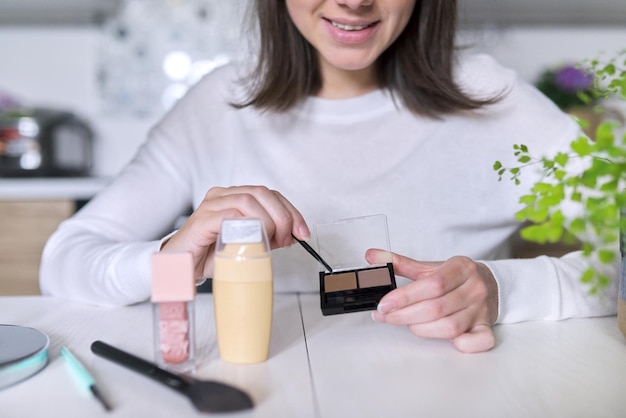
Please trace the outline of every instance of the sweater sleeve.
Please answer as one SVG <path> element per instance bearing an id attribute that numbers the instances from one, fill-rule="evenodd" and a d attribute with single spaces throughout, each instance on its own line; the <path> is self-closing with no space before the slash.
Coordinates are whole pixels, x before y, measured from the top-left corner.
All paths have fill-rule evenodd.
<path id="1" fill-rule="evenodd" d="M 217 70 L 197 84 L 169 111 L 153 129 L 132 160 L 112 182 L 76 214 L 61 224 L 48 240 L 42 255 L 40 274 L 40 287 L 43 294 L 60 296 L 95 304 L 108 305 L 127 305 L 144 301 L 150 296 L 151 284 L 150 258 L 160 247 L 162 242 L 177 227 L 176 222 L 200 200 L 208 188 L 216 183 L 215 174 L 231 163 L 222 150 L 230 150 L 227 133 L 214 132 L 225 112 L 231 111 L 225 99 L 230 97 L 230 80 L 234 77 L 230 69 Z M 201 170 L 212 172 L 199 180 Z"/>
<path id="2" fill-rule="evenodd" d="M 499 309 L 497 323 L 512 323 L 530 320 L 560 320 L 570 318 L 615 315 L 617 306 L 619 262 L 609 265 L 596 264 L 594 266 L 613 279 L 608 286 L 596 294 L 591 294 L 589 286 L 581 282 L 582 273 L 593 263 L 578 250 L 558 258 L 543 256 L 532 259 L 515 259 L 488 261 L 484 262 L 491 270 L 498 284 L 499 294 Z"/>
<path id="3" fill-rule="evenodd" d="M 152 133 L 137 155 L 115 180 L 72 217 L 62 223 L 49 239 L 43 251 L 40 270 L 40 287 L 43 294 L 60 296 L 95 304 L 108 305 L 127 305 L 146 300 L 150 294 L 150 256 L 160 248 L 160 239 L 173 229 L 176 219 L 185 212 L 191 204 L 191 195 L 183 148 L 176 146 L 175 140 L 158 131 Z"/>

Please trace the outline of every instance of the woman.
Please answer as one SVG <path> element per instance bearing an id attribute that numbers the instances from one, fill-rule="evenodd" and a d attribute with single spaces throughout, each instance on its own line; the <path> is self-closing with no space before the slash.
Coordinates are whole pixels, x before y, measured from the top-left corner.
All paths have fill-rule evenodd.
<path id="1" fill-rule="evenodd" d="M 491 168 L 494 161 L 509 156 L 513 144 L 523 143 L 539 153 L 555 153 L 578 135 L 578 126 L 538 92 L 486 56 L 466 56 L 455 52 L 456 0 L 257 0 L 254 7 L 258 23 L 258 52 L 256 66 L 242 81 L 234 65 L 220 69 L 200 81 L 155 128 L 136 156 L 115 181 L 72 218 L 61 225 L 48 242 L 42 260 L 41 291 L 100 304 L 129 304 L 148 299 L 150 286 L 149 256 L 160 249 L 192 252 L 198 280 L 212 276 L 213 248 L 223 218 L 247 216 L 262 218 L 274 248 L 275 290 L 317 291 L 315 260 L 294 244 L 291 234 L 303 239 L 310 238 L 309 224 L 379 213 L 388 215 L 395 273 L 410 280 L 384 297 L 373 316 L 376 321 L 406 325 L 415 336 L 450 339 L 461 352 L 488 351 L 495 343 L 492 324 L 535 319 L 554 319 L 615 313 L 615 305 L 588 295 L 578 280 L 588 262 L 577 252 L 559 259 L 544 257 L 528 260 L 508 260 L 507 242 L 519 226 L 514 217 L 519 196 L 528 190 L 498 182 Z M 191 206 L 195 209 L 180 229 L 170 233 L 173 222 Z M 387 255 L 372 249 L 365 256 L 372 263 Z M 525 184 L 532 184 L 537 174 L 529 171 Z"/>

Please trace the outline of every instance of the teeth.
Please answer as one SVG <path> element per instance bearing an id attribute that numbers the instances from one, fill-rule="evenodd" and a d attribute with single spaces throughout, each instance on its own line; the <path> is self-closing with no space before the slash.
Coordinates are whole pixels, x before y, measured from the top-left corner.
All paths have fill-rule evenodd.
<path id="1" fill-rule="evenodd" d="M 331 22 L 333 26 L 334 26 L 340 29 L 350 31 L 354 31 L 361 30 L 369 26 L 368 24 L 364 25 L 353 26 L 351 25 L 347 25 L 335 22 Z"/>

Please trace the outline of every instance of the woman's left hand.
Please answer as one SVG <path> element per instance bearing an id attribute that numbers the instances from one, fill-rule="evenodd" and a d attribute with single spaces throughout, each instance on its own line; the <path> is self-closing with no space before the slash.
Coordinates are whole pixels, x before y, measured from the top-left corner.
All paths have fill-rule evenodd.
<path id="1" fill-rule="evenodd" d="M 394 268 L 396 274 L 414 281 L 409 284 L 391 291 L 382 298 L 373 316 L 376 321 L 397 325 L 406 325 L 413 334 L 420 337 L 450 339 L 459 351 L 470 353 L 486 351 L 494 347 L 495 339 L 492 327 L 498 316 L 498 293 L 497 284 L 490 270 L 485 265 L 461 256 L 453 257 L 444 262 L 422 262 L 396 254 L 391 254 Z M 389 253 L 381 250 L 369 250 L 366 255 L 366 260 L 370 263 L 378 263 L 389 259 Z"/>

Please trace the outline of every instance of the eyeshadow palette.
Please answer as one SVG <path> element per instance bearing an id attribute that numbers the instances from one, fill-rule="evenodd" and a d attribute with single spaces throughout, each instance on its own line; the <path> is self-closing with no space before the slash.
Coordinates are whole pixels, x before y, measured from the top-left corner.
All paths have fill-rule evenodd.
<path id="1" fill-rule="evenodd" d="M 321 310 L 324 315 L 330 315 L 376 309 L 381 298 L 390 291 L 396 288 L 396 284 L 390 251 L 387 220 L 384 214 L 337 220 L 323 224 L 316 224 L 314 227 L 318 252 L 315 256 L 327 270 L 319 272 Z M 365 254 L 370 247 L 385 250 L 389 253 L 388 259 L 378 264 L 370 265 L 365 261 Z M 315 253 L 311 248 L 310 252 Z"/>
<path id="2" fill-rule="evenodd" d="M 329 315 L 377 309 L 378 301 L 388 292 L 396 288 L 396 282 L 392 264 L 388 263 L 387 265 L 340 271 L 331 273 L 327 272 L 320 272 L 320 294 L 321 308 L 323 315 Z"/>

